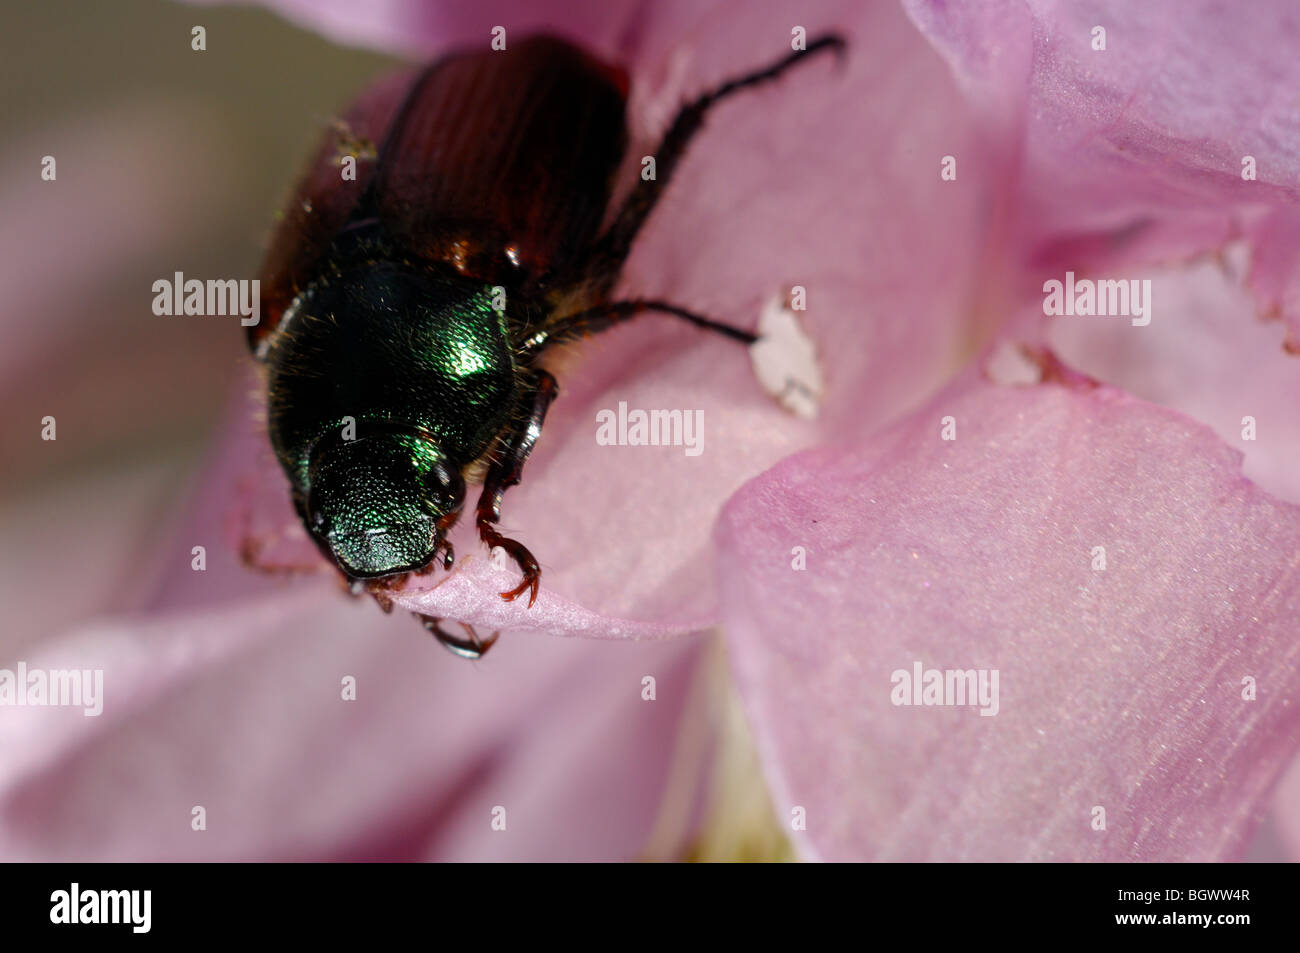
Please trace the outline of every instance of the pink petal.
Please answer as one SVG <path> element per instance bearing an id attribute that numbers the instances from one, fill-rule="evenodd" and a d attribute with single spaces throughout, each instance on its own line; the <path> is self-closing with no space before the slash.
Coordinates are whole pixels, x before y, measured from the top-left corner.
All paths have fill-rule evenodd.
<path id="1" fill-rule="evenodd" d="M 79 709 L 13 707 L 0 722 L 0 858 L 89 860 L 630 859 L 640 856 L 660 804 L 696 647 L 688 642 L 618 646 L 558 640 L 506 639 L 485 659 L 471 666 L 440 651 L 407 619 L 383 619 L 369 605 L 348 605 L 321 586 L 204 614 L 165 614 L 142 623 L 104 623 L 45 646 L 28 664 L 44 668 L 103 668 L 104 714 L 86 718 Z M 642 677 L 657 678 L 657 701 L 642 701 Z M 206 807 L 207 831 L 191 830 L 191 810 Z M 356 701 L 342 700 L 342 678 L 356 677 Z M 507 830 L 492 830 L 492 810 L 506 807 Z"/>
<path id="2" fill-rule="evenodd" d="M 1117 0 L 1062 3 L 1055 0 L 1000 0 L 979 4 L 942 3 L 937 0 L 904 0 L 908 12 L 948 60 L 989 121 L 1007 132 L 1019 128 L 1023 158 L 1022 242 L 1027 260 L 1045 272 L 1103 270 L 1140 261 L 1174 261 L 1217 247 L 1236 234 L 1244 235 L 1259 254 L 1252 284 L 1260 311 L 1287 317 L 1292 349 L 1300 348 L 1300 274 L 1296 270 L 1300 224 L 1294 189 L 1300 181 L 1300 126 L 1289 91 L 1300 85 L 1300 62 L 1291 54 L 1300 38 L 1300 22 L 1284 0 L 1255 4 L 1249 16 L 1239 16 L 1214 1 L 1129 3 Z M 1256 180 L 1242 180 L 1243 158 L 1255 157 Z M 1092 49 L 1093 28 L 1106 29 L 1106 50 Z"/>
<path id="3" fill-rule="evenodd" d="M 1300 508 L 1271 499 L 1239 474 L 1240 457 L 1198 424 L 1110 389 L 1065 386 L 1003 387 L 966 379 L 866 448 L 814 452 L 788 460 L 742 490 L 724 512 L 718 532 L 726 630 L 739 683 L 783 815 L 805 807 L 808 832 L 795 836 L 807 854 L 828 859 L 987 860 L 1204 860 L 1230 858 L 1240 850 L 1263 799 L 1300 740 L 1300 673 L 1294 623 L 1300 608 Z M 890 675 L 918 661 L 927 668 L 999 670 L 1000 712 L 984 718 L 972 708 L 894 707 Z M 940 440 L 941 417 L 956 418 L 957 440 Z M 807 571 L 791 571 L 794 546 L 807 549 Z M 1093 546 L 1106 547 L 1107 570 L 1092 570 Z M 1258 700 L 1242 700 L 1245 676 L 1257 679 Z M 1096 806 L 1106 808 L 1107 830 L 1090 827 Z"/>
<path id="4" fill-rule="evenodd" d="M 1210 426 L 1222 440 L 1244 454 L 1243 473 L 1260 487 L 1283 500 L 1300 503 L 1300 469 L 1296 465 L 1300 443 L 1300 361 L 1282 350 L 1283 328 L 1255 319 L 1255 306 L 1245 282 L 1249 267 L 1243 260 L 1244 248 L 1236 244 L 1226 254 L 1204 258 L 1190 265 L 1145 270 L 1141 275 L 1151 280 L 1152 317 L 1149 325 L 1135 328 L 1127 318 L 1061 316 L 1051 319 L 1048 337 L 1054 350 L 1066 361 L 1090 375 L 1145 400 L 1176 409 Z M 1254 421 L 1253 433 L 1244 427 L 1247 416 Z"/>

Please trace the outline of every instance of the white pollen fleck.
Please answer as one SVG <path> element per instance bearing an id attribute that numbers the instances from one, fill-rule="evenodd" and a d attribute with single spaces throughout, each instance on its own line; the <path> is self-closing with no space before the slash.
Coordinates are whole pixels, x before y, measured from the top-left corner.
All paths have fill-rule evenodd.
<path id="1" fill-rule="evenodd" d="M 769 299 L 761 311 L 758 330 L 759 340 L 750 346 L 750 354 L 756 378 L 762 387 L 784 408 L 799 417 L 812 420 L 817 414 L 823 393 L 823 377 L 813 341 L 806 333 L 798 317 L 780 296 Z"/>

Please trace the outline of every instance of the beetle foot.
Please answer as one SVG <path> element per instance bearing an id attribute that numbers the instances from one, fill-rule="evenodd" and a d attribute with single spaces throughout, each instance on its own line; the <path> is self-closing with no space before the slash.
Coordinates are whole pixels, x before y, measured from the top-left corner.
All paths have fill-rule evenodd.
<path id="1" fill-rule="evenodd" d="M 529 550 L 522 544 L 503 536 L 486 523 L 480 523 L 479 528 L 481 539 L 491 548 L 500 547 L 516 562 L 523 574 L 523 581 L 513 589 L 498 594 L 506 601 L 513 601 L 525 592 L 529 592 L 528 608 L 532 607 L 536 600 L 539 588 L 541 571 L 538 563 Z"/>
<path id="2" fill-rule="evenodd" d="M 500 633 L 496 630 L 486 639 L 481 639 L 471 625 L 464 623 L 459 623 L 466 633 L 464 638 L 453 635 L 445 631 L 441 625 L 442 619 L 417 613 L 413 613 L 425 629 L 429 632 L 446 648 L 457 656 L 471 660 L 481 658 L 496 642 Z"/>

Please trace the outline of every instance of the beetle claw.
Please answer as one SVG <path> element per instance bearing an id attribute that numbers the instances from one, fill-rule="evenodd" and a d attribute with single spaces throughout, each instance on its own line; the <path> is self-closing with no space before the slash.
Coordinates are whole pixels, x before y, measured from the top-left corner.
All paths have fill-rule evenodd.
<path id="1" fill-rule="evenodd" d="M 452 635 L 441 627 L 442 619 L 417 613 L 413 613 L 425 629 L 429 632 L 446 648 L 457 656 L 473 660 L 480 658 L 496 643 L 500 633 L 496 630 L 486 639 L 480 638 L 474 628 L 466 623 L 460 623 L 466 634 L 465 638 Z"/>
<path id="2" fill-rule="evenodd" d="M 529 572 L 526 568 L 523 581 L 513 589 L 498 594 L 506 601 L 514 601 L 527 590 L 529 594 L 528 607 L 531 608 L 535 602 L 539 591 L 540 571 Z"/>

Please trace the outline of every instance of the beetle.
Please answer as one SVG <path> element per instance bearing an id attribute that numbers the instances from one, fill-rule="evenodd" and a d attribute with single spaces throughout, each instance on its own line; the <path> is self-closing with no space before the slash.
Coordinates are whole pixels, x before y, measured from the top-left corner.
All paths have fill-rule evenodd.
<path id="1" fill-rule="evenodd" d="M 455 564 L 448 534 L 462 512 L 469 483 L 482 482 L 473 520 L 484 545 L 502 548 L 522 571 L 522 580 L 501 598 L 537 597 L 541 569 L 528 548 L 498 532 L 503 493 L 518 482 L 559 386 L 546 360 L 552 349 L 649 312 L 663 313 L 741 342 L 753 344 L 757 336 L 667 301 L 610 297 L 632 245 L 710 110 L 733 93 L 773 80 L 811 54 L 845 49 L 841 37 L 826 34 L 767 66 L 716 87 L 681 106 L 655 152 L 656 176 L 640 178 L 617 208 L 611 208 L 614 179 L 626 152 L 628 74 L 555 37 L 535 36 L 502 50 L 454 52 L 424 67 L 403 91 L 389 83 L 364 96 L 328 135 L 274 234 L 261 274 L 263 320 L 249 328 L 249 346 L 265 373 L 268 433 L 299 517 L 321 551 L 358 593 L 367 589 L 387 612 L 393 591 L 408 577 Z M 437 618 L 420 616 L 426 628 L 456 654 L 477 658 L 492 645 L 467 627 L 465 639 L 445 631 Z M 340 174 L 350 156 L 355 178 Z"/>

